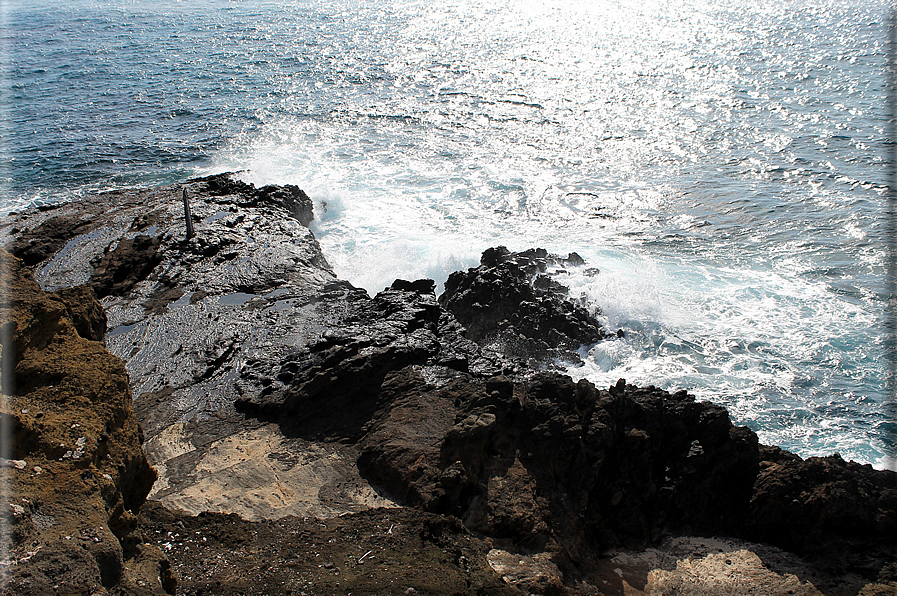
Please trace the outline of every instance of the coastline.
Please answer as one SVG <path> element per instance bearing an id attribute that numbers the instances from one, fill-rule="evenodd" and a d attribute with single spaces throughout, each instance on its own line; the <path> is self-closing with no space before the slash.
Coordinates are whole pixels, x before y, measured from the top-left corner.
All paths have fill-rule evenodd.
<path id="1" fill-rule="evenodd" d="M 897 593 L 897 474 L 841 460 L 839 456 L 805 459 L 759 443 L 749 428 L 733 427 L 725 410 L 687 395 L 620 383 L 604 390 L 545 369 L 544 363 L 604 334 L 566 298 L 558 279 L 546 274 L 547 262 L 577 268 L 588 264 L 538 251 L 487 251 L 479 268 L 459 275 L 439 300 L 426 280 L 398 282 L 373 297 L 334 276 L 311 231 L 311 201 L 295 186 L 255 188 L 220 175 L 177 185 L 107 194 L 91 200 L 8 216 L 0 222 L 0 237 L 47 291 L 88 285 L 102 304 L 103 323 L 89 294 L 65 298 L 94 314 L 79 316 L 71 305 L 63 309 L 78 337 L 96 344 L 105 330 L 105 348 L 124 361 L 147 457 L 160 478 L 126 509 L 135 517 L 148 493 L 151 503 L 129 533 L 115 532 L 125 571 L 152 556 L 162 590 L 177 576 L 184 591 L 189 560 L 186 541 L 161 541 L 139 528 L 154 527 L 164 536 L 194 523 L 201 533 L 221 515 L 239 515 L 250 528 L 282 519 L 364 520 L 399 507 L 404 525 L 433 548 L 434 579 L 455 571 L 461 584 L 420 588 L 425 593 L 482 593 L 504 593 L 521 587 L 532 593 L 650 593 L 649 568 L 633 563 L 641 579 L 599 586 L 605 563 L 628 552 L 645 552 L 679 536 L 704 535 L 767 543 L 844 571 L 842 585 L 809 563 L 798 583 L 819 582 L 826 594 L 857 593 L 875 583 Z M 49 550 L 24 550 L 23 542 L 12 547 L 21 564 L 7 565 L 12 582 L 25 582 Z M 14 529 L 47 542 L 40 515 L 11 509 Z M 324 570 L 329 580 L 348 578 L 347 562 L 297 563 L 293 571 Z M 18 429 L 42 429 L 32 410 L 45 399 L 36 397 L 30 413 L 6 412 Z M 197 236 L 187 239 L 180 193 L 187 189 Z M 29 461 L 44 447 L 22 442 L 18 430 L 15 461 Z M 95 582 L 105 590 L 122 588 L 126 571 L 114 581 L 100 573 Z M 467 541 L 460 554 L 438 562 L 457 540 Z M 24 488 L 40 477 L 19 478 L 16 465 L 5 467 Z M 510 572 L 501 552 L 524 562 Z M 64 485 L 52 488 L 61 501 L 70 498 Z M 681 560 L 714 560 L 707 546 L 703 555 Z M 491 325 L 470 333 L 473 324 L 489 320 Z M 236 583 L 212 593 L 237 593 Z M 83 471 L 83 460 L 61 462 Z M 674 581 L 661 573 L 651 582 Z"/>

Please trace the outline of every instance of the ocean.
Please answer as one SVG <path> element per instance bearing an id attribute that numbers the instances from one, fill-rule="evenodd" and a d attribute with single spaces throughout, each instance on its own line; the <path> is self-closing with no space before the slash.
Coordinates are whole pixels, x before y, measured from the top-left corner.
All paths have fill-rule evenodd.
<path id="1" fill-rule="evenodd" d="M 433 278 L 441 285 L 451 271 L 477 265 L 481 251 L 495 245 L 578 253 L 601 274 L 589 277 L 574 269 L 562 275 L 572 294 L 626 336 L 581 349 L 584 364 L 568 371 L 604 387 L 623 377 L 627 382 L 689 392 L 727 407 L 735 423 L 752 427 L 762 440 L 806 456 L 839 453 L 845 458 L 894 469 L 897 427 L 888 417 L 884 342 L 886 247 L 886 1 L 568 0 L 488 2 L 480 0 L 308 1 L 35 0 L 2 3 L 1 212 L 74 199 L 113 189 L 156 185 L 229 170 L 253 184 L 297 184 L 313 198 L 318 218 L 312 227 L 337 274 L 374 294 L 397 278 Z"/>

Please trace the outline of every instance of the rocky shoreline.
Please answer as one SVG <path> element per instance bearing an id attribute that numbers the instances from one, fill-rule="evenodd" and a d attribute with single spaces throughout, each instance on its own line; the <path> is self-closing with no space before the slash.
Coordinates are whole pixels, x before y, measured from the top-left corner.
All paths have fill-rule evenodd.
<path id="1" fill-rule="evenodd" d="M 575 349 L 625 330 L 609 330 L 568 294 L 561 280 L 570 266 L 601 274 L 574 253 L 563 257 L 535 249 L 513 254 L 500 246 L 486 251 L 479 267 L 451 275 L 438 299 L 432 280 L 397 281 L 374 297 L 335 276 L 308 226 L 313 218 L 312 201 L 292 185 L 259 188 L 219 175 L 179 185 L 112 193 L 0 219 L 7 283 L 3 287 L 4 331 L 15 340 L 2 348 L 15 367 L 15 386 L 4 377 L 4 421 L 13 429 L 13 452 L 0 469 L 11 491 L 4 515 L 11 542 L 2 564 L 8 594 L 629 594 L 752 593 L 897 594 L 897 474 L 830 457 L 806 459 L 760 443 L 752 430 L 732 425 L 725 409 L 689 395 L 619 383 L 605 390 L 552 371 L 550 361 L 577 359 Z M 182 192 L 187 191 L 195 234 L 188 239 Z"/>

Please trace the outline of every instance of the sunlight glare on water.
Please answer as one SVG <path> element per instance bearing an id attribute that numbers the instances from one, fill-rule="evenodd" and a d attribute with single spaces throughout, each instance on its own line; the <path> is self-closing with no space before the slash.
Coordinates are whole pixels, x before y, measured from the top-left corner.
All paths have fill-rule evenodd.
<path id="1" fill-rule="evenodd" d="M 500 6 L 480 0 L 234 2 L 40 1 L 14 10 L 13 52 L 22 57 L 10 73 L 11 181 L 2 202 L 7 210 L 125 186 L 175 181 L 230 170 L 251 183 L 297 184 L 315 200 L 317 217 L 312 227 L 336 273 L 373 294 L 399 277 L 444 280 L 452 271 L 476 265 L 484 248 L 503 244 L 515 251 L 538 246 L 564 254 L 575 250 L 602 273 L 590 278 L 574 270 L 565 275 L 573 291 L 627 336 L 583 349 L 584 365 L 570 371 L 604 386 L 618 379 L 693 392 L 728 407 L 736 422 L 751 425 L 763 439 L 806 455 L 832 452 L 880 466 L 894 444 L 884 429 L 884 359 L 879 332 L 883 311 L 884 23 L 887 2 L 757 0 L 504 2 Z"/>

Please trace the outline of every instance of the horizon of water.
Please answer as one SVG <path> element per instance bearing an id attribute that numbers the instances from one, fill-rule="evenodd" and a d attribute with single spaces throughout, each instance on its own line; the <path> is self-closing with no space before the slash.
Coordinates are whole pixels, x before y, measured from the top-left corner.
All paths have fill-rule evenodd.
<path id="1" fill-rule="evenodd" d="M 434 278 L 440 285 L 453 270 L 475 266 L 483 249 L 496 245 L 578 253 L 602 273 L 591 278 L 572 268 L 563 281 L 613 329 L 624 328 L 626 336 L 581 349 L 584 364 L 568 371 L 604 387 L 622 377 L 631 383 L 684 390 L 727 407 L 735 423 L 751 426 L 762 440 L 808 456 L 837 452 L 850 459 L 893 468 L 895 425 L 887 416 L 886 359 L 881 331 L 885 315 L 885 2 L 700 0 L 507 2 L 498 7 L 479 0 L 235 2 L 39 0 L 26 6 L 5 4 L 2 211 L 73 199 L 114 188 L 168 183 L 227 170 L 252 183 L 299 184 L 316 203 L 313 229 L 337 274 L 374 294 L 397 278 Z"/>

